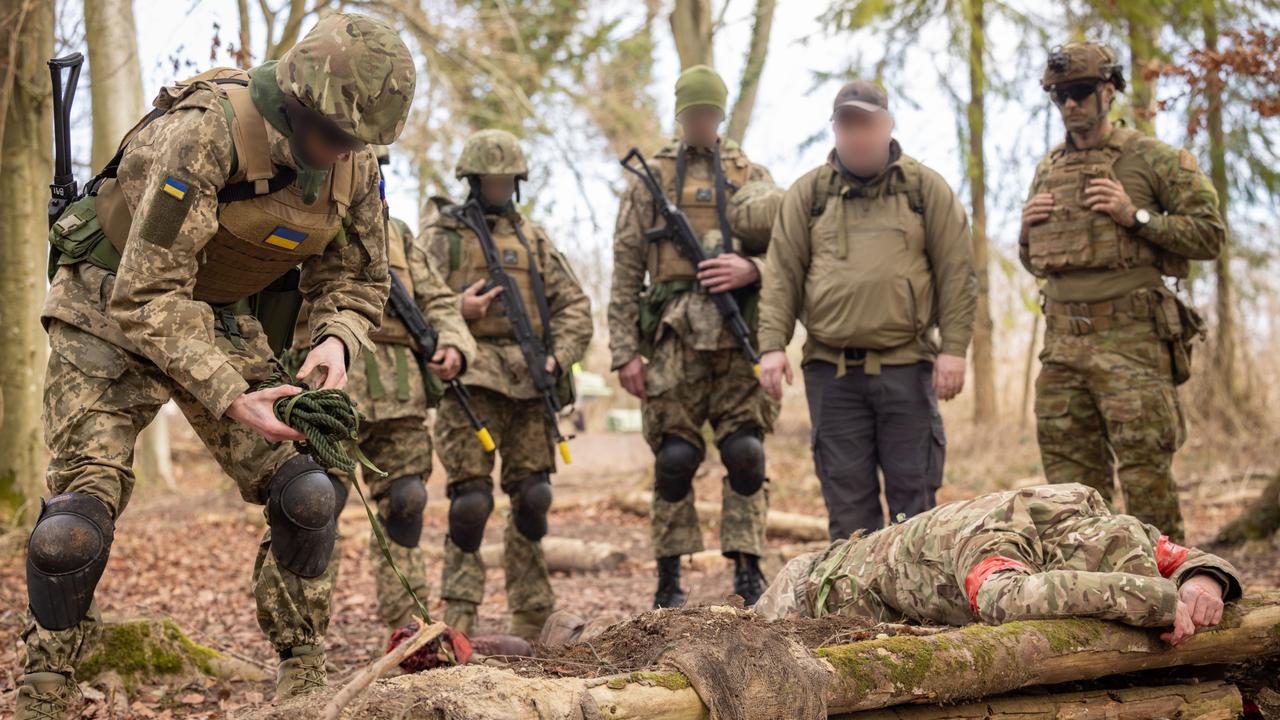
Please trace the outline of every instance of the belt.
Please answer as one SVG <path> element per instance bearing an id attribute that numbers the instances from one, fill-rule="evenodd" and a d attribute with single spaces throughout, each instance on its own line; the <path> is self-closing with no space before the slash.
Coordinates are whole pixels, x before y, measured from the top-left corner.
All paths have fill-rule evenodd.
<path id="1" fill-rule="evenodd" d="M 1048 329 L 1058 332 L 1065 332 L 1076 335 L 1084 335 L 1107 330 L 1128 319 L 1141 319 L 1149 316 L 1150 310 L 1146 289 L 1139 289 L 1129 295 L 1105 301 L 1093 302 L 1066 303 L 1044 299 L 1042 306 Z"/>

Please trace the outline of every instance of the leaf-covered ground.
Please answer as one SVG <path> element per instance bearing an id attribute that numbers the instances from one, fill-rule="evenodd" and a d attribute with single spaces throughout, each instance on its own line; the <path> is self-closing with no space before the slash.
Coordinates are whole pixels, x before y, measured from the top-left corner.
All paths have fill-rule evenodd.
<path id="1" fill-rule="evenodd" d="M 175 464 L 178 492 L 140 486 L 119 524 L 110 562 L 96 597 L 108 617 L 171 616 L 194 640 L 274 672 L 275 657 L 256 625 L 248 583 L 263 524 L 261 508 L 245 505 L 180 420 L 175 425 Z M 610 496 L 646 486 L 651 457 L 639 435 L 587 433 L 573 441 L 575 462 L 556 475 L 557 504 L 551 515 L 552 534 L 614 543 L 628 552 L 628 558 L 616 571 L 553 577 L 559 605 L 587 617 L 619 618 L 648 609 L 654 584 L 646 520 L 613 507 Z M 381 653 L 388 635 L 376 615 L 365 517 L 354 494 L 342 518 L 341 573 L 328 640 L 331 683 L 340 681 Z M 1262 484 L 1256 474 L 1276 469 L 1275 459 L 1244 447 L 1227 450 L 1193 443 L 1178 461 L 1185 490 L 1184 505 L 1193 541 L 1202 541 L 1233 516 Z M 941 501 L 1035 481 L 1038 467 L 1033 429 L 1023 425 L 978 432 L 951 417 L 947 481 Z M 196 683 L 183 687 L 144 685 L 129 699 L 109 685 L 86 686 L 88 701 L 81 717 L 164 717 L 215 718 L 271 699 L 271 683 Z M 802 402 L 793 402 L 768 445 L 772 506 L 787 511 L 823 515 L 822 501 L 809 456 Z M 7 552 L 0 559 L 0 718 L 12 712 L 14 682 L 20 673 L 20 619 L 26 596 L 22 553 Z M 694 604 L 719 603 L 730 590 L 731 578 L 727 561 L 687 567 L 685 584 Z M 429 574 L 437 588 L 446 506 L 439 467 L 431 479 L 424 543 L 429 549 Z M 1268 545 L 1235 554 L 1250 583 L 1280 587 L 1280 548 Z M 489 571 L 487 601 L 481 612 L 482 630 L 500 632 L 507 627 L 501 569 Z M 697 479 L 698 498 L 718 500 L 722 468 L 712 460 Z M 490 520 L 488 541 L 500 541 L 503 517 Z M 715 527 L 705 526 L 706 547 L 718 547 Z M 431 598 L 433 613 L 440 610 L 439 599 Z M 772 541 L 781 546 L 794 541 L 778 538 Z"/>

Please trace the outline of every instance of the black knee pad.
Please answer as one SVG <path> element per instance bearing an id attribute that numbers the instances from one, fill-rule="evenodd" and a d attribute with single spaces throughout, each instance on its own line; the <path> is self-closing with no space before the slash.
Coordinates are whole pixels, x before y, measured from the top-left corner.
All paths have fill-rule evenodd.
<path id="1" fill-rule="evenodd" d="M 114 524 L 109 510 L 100 500 L 84 493 L 69 492 L 54 497 L 43 504 L 40 516 L 29 538 L 26 570 L 29 608 L 41 627 L 50 630 L 63 630 L 73 627 L 86 616 L 106 564 L 114 533 Z"/>
<path id="2" fill-rule="evenodd" d="M 476 552 L 481 546 L 487 521 L 494 507 L 492 489 L 488 481 L 474 480 L 453 485 L 448 488 L 448 495 L 450 499 L 449 518 L 449 536 L 453 543 L 465 553 Z"/>
<path id="3" fill-rule="evenodd" d="M 692 487 L 692 481 L 702 458 L 702 452 L 699 447 L 675 435 L 668 435 L 664 437 L 655 459 L 655 490 L 662 499 L 668 502 L 678 502 L 688 495 Z"/>
<path id="4" fill-rule="evenodd" d="M 267 488 L 267 511 L 273 555 L 282 567 L 303 578 L 319 577 L 327 567 L 337 536 L 336 516 L 340 510 L 338 503 L 341 485 L 309 456 L 299 454 L 284 464 L 270 481 Z"/>
<path id="5" fill-rule="evenodd" d="M 719 447 L 721 459 L 727 470 L 729 484 L 733 491 L 743 495 L 751 495 L 760 490 L 765 481 L 765 454 L 760 432 L 757 428 L 749 427 L 734 432 L 722 441 Z"/>
<path id="6" fill-rule="evenodd" d="M 404 547 L 411 548 L 417 547 L 420 541 L 423 524 L 423 511 L 427 504 L 428 497 L 425 483 L 420 475 L 410 475 L 394 479 L 384 496 L 387 516 L 379 518 L 391 540 Z"/>
<path id="7" fill-rule="evenodd" d="M 524 480 L 518 493 L 512 500 L 512 519 L 517 530 L 528 539 L 539 542 L 546 534 L 548 529 L 547 514 L 551 505 L 553 495 L 548 473 L 542 472 L 530 476 Z"/>

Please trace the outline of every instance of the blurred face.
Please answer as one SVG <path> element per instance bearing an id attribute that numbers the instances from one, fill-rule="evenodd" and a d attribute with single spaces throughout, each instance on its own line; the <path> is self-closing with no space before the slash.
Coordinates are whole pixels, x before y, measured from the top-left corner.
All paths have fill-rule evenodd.
<path id="1" fill-rule="evenodd" d="M 483 201 L 490 206 L 498 207 L 508 204 L 515 192 L 515 175 L 481 175 L 480 180 L 480 194 Z"/>
<path id="2" fill-rule="evenodd" d="M 694 106 L 688 108 L 678 116 L 677 121 L 681 127 L 683 139 L 687 145 L 706 147 L 713 146 L 718 138 L 718 128 L 723 119 L 724 115 L 720 109 L 713 106 Z"/>
<path id="3" fill-rule="evenodd" d="M 845 168 L 856 175 L 863 177 L 872 177 L 883 171 L 889 164 L 891 138 L 894 125 L 892 117 L 887 111 L 870 112 L 854 108 L 842 108 L 833 119 L 833 127 L 837 155 Z"/>
<path id="4" fill-rule="evenodd" d="M 1110 83 L 1087 80 L 1054 85 L 1050 92 L 1050 97 L 1061 113 L 1066 128 L 1069 132 L 1077 134 L 1089 134 L 1103 123 L 1109 111 L 1115 92 L 1115 87 Z"/>
<path id="5" fill-rule="evenodd" d="M 364 143 L 342 131 L 329 120 L 290 98 L 284 102 L 292 131 L 291 146 L 301 162 L 312 168 L 327 168 L 350 153 L 363 147 Z"/>

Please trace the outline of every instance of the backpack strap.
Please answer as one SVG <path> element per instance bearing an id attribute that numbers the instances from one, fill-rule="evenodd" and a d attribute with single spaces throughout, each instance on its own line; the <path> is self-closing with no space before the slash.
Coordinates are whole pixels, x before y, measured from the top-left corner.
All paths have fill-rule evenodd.
<path id="1" fill-rule="evenodd" d="M 831 197 L 837 195 L 836 188 L 838 180 L 835 170 L 829 163 L 824 163 L 815 175 L 810 211 L 810 226 L 824 213 Z"/>

